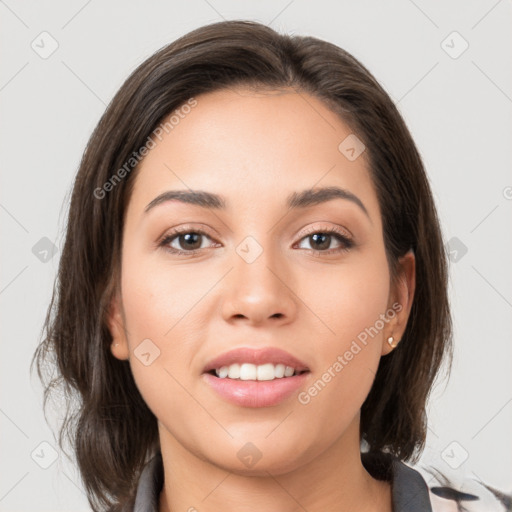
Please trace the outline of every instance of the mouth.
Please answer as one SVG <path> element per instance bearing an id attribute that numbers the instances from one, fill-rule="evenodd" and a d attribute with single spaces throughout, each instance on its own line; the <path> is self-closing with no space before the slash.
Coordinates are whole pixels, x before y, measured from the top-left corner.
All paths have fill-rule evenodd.
<path id="1" fill-rule="evenodd" d="M 290 398 L 297 391 L 306 385 L 312 370 L 296 357 L 287 352 L 275 347 L 269 347 L 254 349 L 243 347 L 224 353 L 207 363 L 203 370 L 202 376 L 203 380 L 216 395 L 229 403 L 242 407 L 250 407 L 254 408 L 276 406 Z"/>
<path id="2" fill-rule="evenodd" d="M 209 371 L 202 375 L 203 380 L 215 394 L 219 398 L 233 405 L 249 408 L 260 408 L 276 406 L 284 403 L 300 390 L 306 387 L 309 379 L 310 371 L 303 371 L 288 377 L 274 378 L 271 380 L 255 380 L 253 379 L 243 380 L 239 378 L 235 379 L 226 377 L 221 378 Z"/>
<path id="3" fill-rule="evenodd" d="M 274 378 L 285 378 L 311 370 L 308 366 L 290 353 L 276 347 L 266 347 L 254 349 L 247 347 L 241 347 L 227 352 L 209 361 L 203 369 L 203 373 L 209 373 L 220 378 L 228 378 L 246 380 L 271 380 Z"/>

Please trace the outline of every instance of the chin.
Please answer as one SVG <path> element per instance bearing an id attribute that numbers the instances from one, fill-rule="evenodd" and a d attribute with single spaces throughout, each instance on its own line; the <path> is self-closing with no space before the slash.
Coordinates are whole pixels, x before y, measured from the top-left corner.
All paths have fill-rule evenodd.
<path id="1" fill-rule="evenodd" d="M 272 434 L 265 439 L 263 435 L 253 441 L 240 442 L 235 440 L 228 446 L 224 447 L 220 444 L 216 445 L 215 453 L 209 453 L 206 460 L 223 470 L 246 476 L 268 476 L 268 474 L 277 475 L 289 473 L 306 464 L 322 450 L 307 449 L 300 440 L 296 442 L 288 436 L 287 443 L 283 444 L 285 437 L 280 438 Z M 251 436 L 245 436 L 247 440 Z"/>

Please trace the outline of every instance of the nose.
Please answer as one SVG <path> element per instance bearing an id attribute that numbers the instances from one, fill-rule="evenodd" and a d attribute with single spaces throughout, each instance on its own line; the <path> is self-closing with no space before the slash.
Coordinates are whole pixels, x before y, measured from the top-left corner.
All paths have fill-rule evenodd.
<path id="1" fill-rule="evenodd" d="M 263 250 L 253 262 L 242 252 L 235 254 L 233 260 L 233 268 L 226 277 L 224 284 L 222 313 L 224 318 L 227 322 L 242 321 L 250 325 L 256 326 L 268 323 L 272 325 L 280 325 L 291 322 L 295 318 L 298 300 L 293 291 L 293 278 L 289 269 L 284 261 L 272 256 L 270 250 Z"/>

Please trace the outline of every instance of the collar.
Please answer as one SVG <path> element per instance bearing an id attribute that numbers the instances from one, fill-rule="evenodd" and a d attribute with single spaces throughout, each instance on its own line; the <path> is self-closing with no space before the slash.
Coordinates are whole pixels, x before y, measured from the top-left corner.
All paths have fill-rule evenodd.
<path id="1" fill-rule="evenodd" d="M 428 486 L 419 472 L 408 466 L 395 456 L 382 452 L 362 452 L 361 459 L 364 467 L 375 479 L 391 481 L 392 487 L 392 500 L 393 512 L 432 512 Z M 158 505 L 159 495 L 162 489 L 164 480 L 164 472 L 161 452 L 159 450 L 145 466 L 138 482 L 133 508 L 126 512 L 158 512 Z"/>

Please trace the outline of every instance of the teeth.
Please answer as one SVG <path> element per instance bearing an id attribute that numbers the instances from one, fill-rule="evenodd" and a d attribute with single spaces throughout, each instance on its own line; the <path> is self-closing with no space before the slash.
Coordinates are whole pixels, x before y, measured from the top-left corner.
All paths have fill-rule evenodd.
<path id="1" fill-rule="evenodd" d="M 225 368 L 229 368 L 228 377 L 232 379 L 236 379 L 240 377 L 240 365 L 238 364 L 233 364 L 228 367 L 223 367 Z"/>
<path id="2" fill-rule="evenodd" d="M 223 366 L 215 370 L 216 374 L 219 378 L 225 378 L 245 380 L 257 380 L 262 381 L 269 380 L 273 380 L 277 378 L 289 377 L 293 376 L 295 372 L 295 368 L 281 364 L 275 365 L 271 363 L 260 365 L 256 365 L 247 363 L 239 364 L 235 363 L 229 366 Z"/>
<path id="3" fill-rule="evenodd" d="M 293 375 L 294 371 L 294 368 L 287 366 L 286 366 L 284 371 L 284 375 L 285 377 L 289 377 Z"/>
<path id="4" fill-rule="evenodd" d="M 240 367 L 240 377 L 239 375 L 240 380 L 256 380 L 257 378 L 257 368 L 255 365 L 249 364 L 242 364 Z"/>

